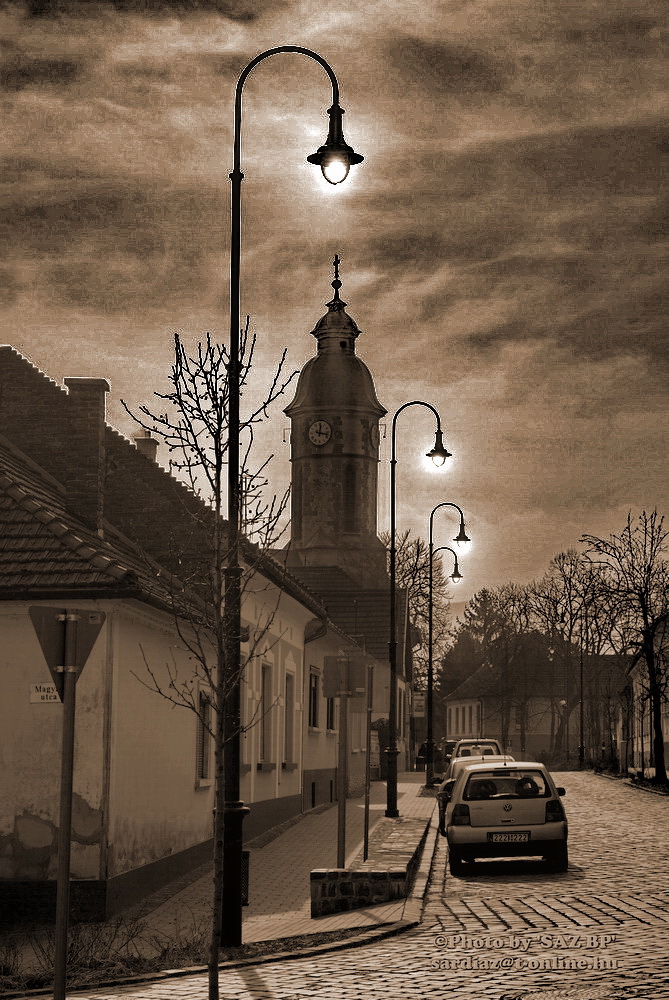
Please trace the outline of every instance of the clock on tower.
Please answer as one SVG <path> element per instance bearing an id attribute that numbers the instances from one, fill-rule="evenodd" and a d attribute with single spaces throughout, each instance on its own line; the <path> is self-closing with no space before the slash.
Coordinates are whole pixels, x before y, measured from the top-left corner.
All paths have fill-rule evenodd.
<path id="1" fill-rule="evenodd" d="M 387 581 L 385 548 L 377 536 L 377 493 L 379 450 L 379 421 L 387 412 L 377 398 L 373 380 L 368 368 L 355 352 L 355 342 L 361 331 L 345 310 L 346 303 L 340 298 L 339 256 L 335 260 L 334 296 L 327 304 L 328 310 L 312 331 L 318 345 L 316 355 L 306 363 L 299 377 L 295 397 L 285 411 L 291 421 L 291 538 L 287 564 L 304 565 L 340 566 L 366 586 L 385 586 Z"/>

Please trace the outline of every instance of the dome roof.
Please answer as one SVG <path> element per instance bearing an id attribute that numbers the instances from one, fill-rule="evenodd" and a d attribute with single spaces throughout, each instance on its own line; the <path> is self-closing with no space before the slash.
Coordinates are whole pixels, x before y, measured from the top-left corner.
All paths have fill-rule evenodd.
<path id="1" fill-rule="evenodd" d="M 380 417 L 387 412 L 377 398 L 373 379 L 366 365 L 355 354 L 355 342 L 361 331 L 355 322 L 345 311 L 346 304 L 339 296 L 340 281 L 338 276 L 339 256 L 334 256 L 335 278 L 332 283 L 334 295 L 331 301 L 327 303 L 328 311 L 318 322 L 311 332 L 318 342 L 318 353 L 306 363 L 300 374 L 294 399 L 284 412 L 290 416 L 304 408 L 325 407 L 343 410 L 362 410 Z"/>
<path id="2" fill-rule="evenodd" d="M 387 412 L 377 398 L 373 379 L 366 365 L 356 355 L 342 352 L 321 352 L 306 363 L 299 376 L 295 397 L 285 411 L 290 416 L 297 414 L 300 410 L 316 406 L 331 408 L 341 411 L 349 410 L 362 410 L 380 417 Z"/>

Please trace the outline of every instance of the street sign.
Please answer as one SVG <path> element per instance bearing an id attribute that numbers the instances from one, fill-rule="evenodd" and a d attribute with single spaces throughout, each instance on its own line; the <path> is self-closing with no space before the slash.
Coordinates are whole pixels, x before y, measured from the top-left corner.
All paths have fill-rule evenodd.
<path id="1" fill-rule="evenodd" d="M 30 685 L 29 694 L 29 700 L 31 704 L 52 703 L 59 703 L 61 699 L 60 700 L 55 683 L 35 683 Z"/>
<path id="2" fill-rule="evenodd" d="M 66 980 L 72 826 L 73 776 L 75 729 L 76 683 L 106 619 L 105 613 L 96 610 L 31 606 L 28 611 L 62 704 L 62 726 L 60 804 L 58 830 L 55 931 L 54 944 L 54 1000 L 66 1000 Z"/>
<path id="3" fill-rule="evenodd" d="M 358 651 L 342 651 L 339 656 L 324 656 L 323 694 L 327 699 L 343 695 L 347 695 L 353 698 L 360 698 L 365 696 L 367 687 L 367 665 L 370 659 L 369 655 Z"/>
<path id="4" fill-rule="evenodd" d="M 426 697 L 424 692 L 413 692 L 413 714 L 414 718 L 424 718 L 425 716 Z"/>
<path id="5" fill-rule="evenodd" d="M 63 667 L 76 667 L 78 676 L 86 663 L 106 618 L 105 613 L 95 610 L 33 606 L 28 609 L 32 623 L 61 700 L 63 693 Z M 74 662 L 65 664 L 65 627 L 66 615 L 76 624 L 75 639 L 70 657 Z"/>

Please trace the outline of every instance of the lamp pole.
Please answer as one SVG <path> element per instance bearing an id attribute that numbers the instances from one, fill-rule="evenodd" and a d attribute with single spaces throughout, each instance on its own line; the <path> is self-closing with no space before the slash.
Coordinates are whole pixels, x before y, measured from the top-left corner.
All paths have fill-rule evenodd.
<path id="1" fill-rule="evenodd" d="M 397 758 L 399 751 L 397 745 L 397 635 L 396 610 L 396 428 L 399 415 L 410 406 L 422 406 L 428 409 L 434 414 L 437 423 L 434 448 L 427 454 L 437 466 L 442 466 L 451 455 L 444 446 L 439 413 L 431 404 L 421 401 L 410 401 L 399 407 L 392 419 L 390 474 L 390 539 L 389 562 L 390 588 L 390 628 L 389 653 L 390 675 L 388 745 L 385 751 L 387 763 L 387 798 L 385 816 L 394 818 L 399 816 L 397 805 Z"/>
<path id="2" fill-rule="evenodd" d="M 428 663 L 427 686 L 427 729 L 426 748 L 427 752 L 426 767 L 426 787 L 430 787 L 434 779 L 433 691 L 434 687 L 433 654 L 433 531 L 434 516 L 439 509 L 445 507 L 453 507 L 460 513 L 460 531 L 453 541 L 460 545 L 466 545 L 471 541 L 466 534 L 463 512 L 458 505 L 452 502 L 441 502 L 432 509 L 429 520 L 429 568 L 428 611 Z M 461 579 L 458 568 L 457 555 L 450 547 L 455 560 L 455 569 L 451 578 L 455 584 Z"/>
<path id="3" fill-rule="evenodd" d="M 328 111 L 330 121 L 326 143 L 306 159 L 319 166 L 328 183 L 337 184 L 345 179 L 352 164 L 359 163 L 364 159 L 345 143 L 342 128 L 343 111 L 339 105 L 339 86 L 333 70 L 319 54 L 299 46 L 285 45 L 263 51 L 248 64 L 239 77 L 235 91 L 233 169 L 230 175 L 231 185 L 230 311 L 228 385 L 228 523 L 227 556 L 224 575 L 225 675 L 219 689 L 227 691 L 223 712 L 225 802 L 223 840 L 223 869 L 224 875 L 221 941 L 224 946 L 239 946 L 242 941 L 242 824 L 248 809 L 240 799 L 240 767 L 241 577 L 240 552 L 240 310 L 241 204 L 241 135 L 243 86 L 249 74 L 258 63 L 278 53 L 296 53 L 310 57 L 324 68 L 332 84 L 332 105 Z"/>

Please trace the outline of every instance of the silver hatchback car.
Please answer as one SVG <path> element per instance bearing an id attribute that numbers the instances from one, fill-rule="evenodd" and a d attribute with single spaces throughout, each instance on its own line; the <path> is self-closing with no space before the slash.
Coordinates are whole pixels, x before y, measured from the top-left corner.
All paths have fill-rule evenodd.
<path id="1" fill-rule="evenodd" d="M 568 866 L 568 824 L 561 798 L 566 789 L 556 786 L 546 767 L 539 762 L 498 761 L 472 764 L 462 768 L 454 784 L 446 791 L 445 830 L 449 848 L 449 867 L 452 875 L 461 875 L 465 864 L 479 858 L 542 856 L 556 871 L 566 871 Z"/>

